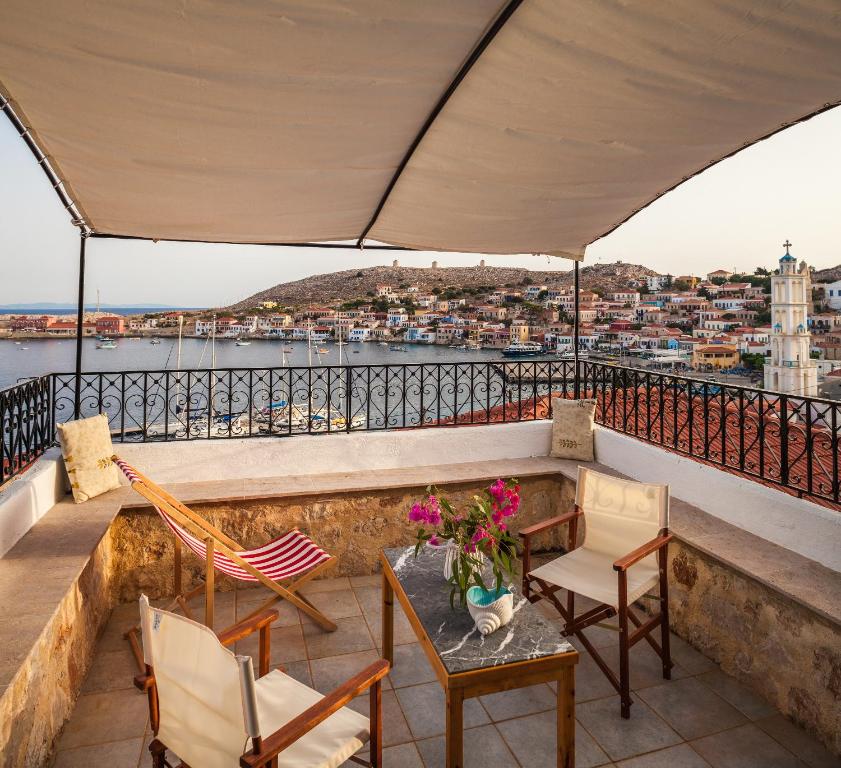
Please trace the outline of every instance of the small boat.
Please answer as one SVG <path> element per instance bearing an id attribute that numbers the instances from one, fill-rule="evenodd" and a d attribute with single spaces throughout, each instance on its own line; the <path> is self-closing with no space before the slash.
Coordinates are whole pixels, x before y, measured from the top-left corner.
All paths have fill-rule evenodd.
<path id="1" fill-rule="evenodd" d="M 294 352 L 294 348 L 290 347 L 284 347 L 282 351 L 286 353 L 290 353 Z"/>
<path id="2" fill-rule="evenodd" d="M 407 349 L 405 347 L 397 345 L 390 345 L 389 347 L 389 351 L 398 352 L 407 352 Z"/>
<path id="3" fill-rule="evenodd" d="M 378 344 L 380 346 L 388 346 L 388 342 L 384 341 L 379 341 Z"/>
<path id="4" fill-rule="evenodd" d="M 162 342 L 159 339 L 155 338 L 154 338 L 149 342 L 153 345 L 158 345 Z"/>
<path id="5" fill-rule="evenodd" d="M 16 341 L 14 342 L 16 345 L 20 345 L 21 343 L 20 341 Z"/>
<path id="6" fill-rule="evenodd" d="M 20 351 L 25 351 L 29 349 L 28 347 L 22 346 L 20 347 Z"/>
<path id="7" fill-rule="evenodd" d="M 524 357 L 535 356 L 543 354 L 543 349 L 542 345 L 535 342 L 514 342 L 504 349 L 502 355 L 508 357 Z"/>
<path id="8" fill-rule="evenodd" d="M 352 350 L 352 353 L 355 354 L 359 354 L 360 350 Z"/>
<path id="9" fill-rule="evenodd" d="M 244 346 L 248 346 L 252 343 L 248 340 L 238 339 L 235 344 L 235 345 L 240 347 Z"/>
<path id="10" fill-rule="evenodd" d="M 105 338 L 95 345 L 97 349 L 117 349 L 117 343 L 113 339 Z"/>
<path id="11" fill-rule="evenodd" d="M 325 348 L 318 348 L 317 350 L 319 354 L 327 354 L 329 353 L 329 349 Z"/>
<path id="12" fill-rule="evenodd" d="M 463 350 L 467 349 L 467 345 L 463 344 L 452 344 L 448 346 L 451 349 L 456 349 Z"/>
<path id="13" fill-rule="evenodd" d="M 473 351 L 477 351 L 482 349 L 481 345 L 475 342 L 471 342 L 467 344 L 467 349 Z"/>

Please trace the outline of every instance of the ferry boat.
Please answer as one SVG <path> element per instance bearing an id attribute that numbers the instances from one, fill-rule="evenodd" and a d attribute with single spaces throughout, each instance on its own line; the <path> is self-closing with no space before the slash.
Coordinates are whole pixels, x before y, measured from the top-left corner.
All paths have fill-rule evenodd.
<path id="1" fill-rule="evenodd" d="M 543 354 L 543 346 L 535 342 L 514 342 L 504 349 L 502 353 L 504 357 L 524 357 L 535 356 Z"/>

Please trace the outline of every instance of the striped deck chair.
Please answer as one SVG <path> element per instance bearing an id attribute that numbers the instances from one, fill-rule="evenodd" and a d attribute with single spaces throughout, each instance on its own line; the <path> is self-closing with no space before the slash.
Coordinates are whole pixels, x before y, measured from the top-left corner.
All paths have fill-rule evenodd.
<path id="1" fill-rule="evenodd" d="M 179 606 L 188 618 L 194 619 L 188 602 L 201 592 L 205 593 L 205 625 L 212 628 L 214 621 L 214 578 L 216 570 L 238 581 L 259 582 L 275 593 L 244 619 L 259 613 L 280 600 L 286 600 L 309 616 L 326 631 L 335 631 L 336 626 L 303 595 L 299 593 L 300 587 L 336 564 L 336 558 L 321 549 L 303 533 L 295 529 L 258 548 L 247 550 L 188 507 L 176 499 L 117 456 L 111 458 L 131 483 L 132 488 L 151 503 L 174 535 L 175 547 L 174 578 L 174 598 L 166 610 Z M 182 589 L 182 549 L 184 545 L 206 563 L 204 582 L 186 593 Z M 144 668 L 136 627 L 126 633 L 139 667 Z"/>

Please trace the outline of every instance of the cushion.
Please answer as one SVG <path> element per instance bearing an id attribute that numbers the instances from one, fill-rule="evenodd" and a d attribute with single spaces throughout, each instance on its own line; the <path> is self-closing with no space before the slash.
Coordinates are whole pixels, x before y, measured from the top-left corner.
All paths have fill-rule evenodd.
<path id="1" fill-rule="evenodd" d="M 557 397 L 552 399 L 553 422 L 551 456 L 557 458 L 590 461 L 594 461 L 594 446 L 593 435 L 596 400 L 573 400 Z"/>
<path id="2" fill-rule="evenodd" d="M 114 453 L 107 416 L 103 414 L 93 417 L 72 421 L 57 425 L 59 440 L 75 503 L 81 503 L 120 486 L 118 469 L 111 459 Z"/>

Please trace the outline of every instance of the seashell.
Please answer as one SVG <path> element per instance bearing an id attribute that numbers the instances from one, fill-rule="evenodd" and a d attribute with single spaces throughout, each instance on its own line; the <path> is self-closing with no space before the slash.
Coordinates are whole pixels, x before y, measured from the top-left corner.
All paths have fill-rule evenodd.
<path id="1" fill-rule="evenodd" d="M 468 609 L 477 629 L 484 636 L 490 634 L 510 622 L 513 617 L 513 594 L 510 588 L 502 587 L 499 592 L 486 590 L 477 586 L 469 588 L 467 595 Z"/>
<path id="2" fill-rule="evenodd" d="M 490 612 L 483 612 L 475 621 L 476 626 L 481 635 L 485 636 L 493 632 L 501 626 L 501 620 L 498 614 Z"/>

